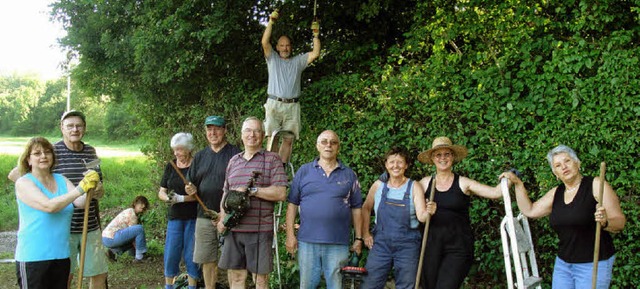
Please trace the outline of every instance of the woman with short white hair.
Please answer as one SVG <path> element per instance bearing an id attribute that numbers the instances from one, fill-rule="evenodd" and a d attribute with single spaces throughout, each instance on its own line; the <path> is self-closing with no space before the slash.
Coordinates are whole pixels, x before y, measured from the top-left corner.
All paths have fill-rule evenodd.
<path id="1" fill-rule="evenodd" d="M 188 288 L 196 288 L 197 282 L 202 277 L 197 264 L 193 262 L 193 256 L 195 241 L 194 237 L 197 212 L 197 204 L 194 197 L 188 195 L 185 191 L 185 185 L 181 177 L 171 164 L 167 164 L 163 176 L 158 194 L 159 199 L 169 204 L 168 219 L 164 253 L 164 265 L 165 289 L 174 289 L 175 278 L 180 272 L 179 264 L 182 258 L 185 263 L 188 275 Z M 194 148 L 193 137 L 190 133 L 180 132 L 173 136 L 170 143 L 175 158 L 173 161 L 184 177 L 188 171 L 193 159 L 192 153 Z"/>
<path id="2" fill-rule="evenodd" d="M 505 173 L 501 176 L 507 177 L 515 186 L 518 207 L 522 214 L 530 218 L 538 218 L 549 216 L 551 228 L 559 235 L 558 251 L 555 262 L 552 280 L 552 288 L 572 289 L 581 288 L 590 288 L 592 284 L 592 273 L 595 242 L 595 232 L 598 222 L 603 230 L 600 236 L 600 246 L 598 260 L 597 284 L 596 288 L 600 289 L 609 288 L 612 275 L 612 269 L 615 258 L 615 250 L 610 232 L 619 232 L 625 227 L 626 219 L 621 209 L 619 200 L 615 192 L 609 183 L 597 177 L 583 176 L 581 172 L 581 163 L 574 150 L 564 145 L 559 145 L 551 150 L 546 156 L 553 173 L 561 183 L 547 192 L 544 196 L 535 202 L 531 201 L 521 180 L 513 173 Z M 598 200 L 599 186 L 604 181 L 603 199 Z M 599 201 L 603 206 L 598 207 Z"/>

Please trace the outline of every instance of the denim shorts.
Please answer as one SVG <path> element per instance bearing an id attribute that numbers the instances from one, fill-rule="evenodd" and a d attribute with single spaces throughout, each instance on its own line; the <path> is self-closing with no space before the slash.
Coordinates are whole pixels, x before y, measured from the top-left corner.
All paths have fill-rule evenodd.
<path id="1" fill-rule="evenodd" d="M 556 256 L 552 280 L 552 289 L 574 289 L 591 288 L 592 282 L 593 262 L 583 263 L 569 263 L 564 261 Z M 596 289 L 605 289 L 609 288 L 612 276 L 612 270 L 615 258 L 615 255 L 606 260 L 598 261 L 597 284 Z"/>

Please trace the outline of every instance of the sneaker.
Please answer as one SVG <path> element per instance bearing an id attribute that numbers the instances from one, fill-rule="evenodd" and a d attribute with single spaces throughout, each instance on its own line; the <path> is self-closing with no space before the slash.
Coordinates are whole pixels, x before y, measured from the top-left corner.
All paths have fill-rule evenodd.
<path id="1" fill-rule="evenodd" d="M 145 261 L 149 259 L 147 255 L 143 253 L 142 258 L 134 258 L 133 262 L 136 263 L 142 263 L 147 262 Z"/>
<path id="2" fill-rule="evenodd" d="M 145 263 L 147 259 L 148 258 L 144 258 L 138 259 L 137 258 L 133 260 L 133 263 Z"/>

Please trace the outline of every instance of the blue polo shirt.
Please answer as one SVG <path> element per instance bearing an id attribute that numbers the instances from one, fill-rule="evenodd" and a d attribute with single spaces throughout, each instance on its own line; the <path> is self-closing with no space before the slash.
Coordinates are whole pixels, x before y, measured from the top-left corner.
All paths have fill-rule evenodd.
<path id="1" fill-rule="evenodd" d="M 318 163 L 318 158 L 313 161 L 303 165 L 297 172 L 292 182 L 291 188 L 287 201 L 298 206 L 300 210 L 300 228 L 298 234 L 298 240 L 302 242 L 328 244 L 350 244 L 350 230 L 352 226 L 352 209 L 361 208 L 363 203 L 359 181 L 355 172 L 338 160 L 339 165 L 328 177 Z"/>

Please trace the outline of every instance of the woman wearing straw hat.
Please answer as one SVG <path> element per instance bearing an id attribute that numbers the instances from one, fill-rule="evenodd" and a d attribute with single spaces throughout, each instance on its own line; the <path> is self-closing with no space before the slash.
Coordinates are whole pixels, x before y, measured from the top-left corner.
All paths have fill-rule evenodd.
<path id="1" fill-rule="evenodd" d="M 363 289 L 381 289 L 385 287 L 389 272 L 393 267 L 395 275 L 395 289 L 414 289 L 415 279 L 420 253 L 421 235 L 418 227 L 420 222 L 425 222 L 427 215 L 432 215 L 436 210 L 436 204 L 432 202 L 426 203 L 423 197 L 424 191 L 420 184 L 406 177 L 405 173 L 410 163 L 408 150 L 395 146 L 385 154 L 385 167 L 390 177 L 384 182 L 378 180 L 371 187 L 362 208 L 363 224 L 363 241 L 370 250 L 367 260 L 366 267 L 368 274 L 364 280 Z M 371 210 L 375 210 L 375 229 L 372 237 L 369 229 Z"/>
<path id="2" fill-rule="evenodd" d="M 467 156 L 467 150 L 464 146 L 454 145 L 448 137 L 436 137 L 430 149 L 419 154 L 417 159 L 423 163 L 435 165 L 436 171 L 435 177 L 436 181 L 435 195 L 434 200 L 438 208 L 436 212 L 431 218 L 424 259 L 425 261 L 422 271 L 423 285 L 428 289 L 459 289 L 469 271 L 474 257 L 474 238 L 471 228 L 469 215 L 470 197 L 475 196 L 492 199 L 499 199 L 502 195 L 499 184 L 495 187 L 488 186 L 466 177 L 455 174 L 452 170 L 452 166 L 459 162 Z M 431 175 L 423 178 L 420 182 L 427 192 L 431 190 Z"/>
<path id="3" fill-rule="evenodd" d="M 531 201 L 522 182 L 515 174 L 507 172 L 502 175 L 510 180 L 515 186 L 518 207 L 523 214 L 530 218 L 538 218 L 549 216 L 551 228 L 558 234 L 559 244 L 552 277 L 552 288 L 591 288 L 593 278 L 594 247 L 596 240 L 594 232 L 599 221 L 601 226 L 600 245 L 598 254 L 597 289 L 609 288 L 612 276 L 612 270 L 615 257 L 615 249 L 610 232 L 619 232 L 625 227 L 626 218 L 621 209 L 618 197 L 610 184 L 599 177 L 582 176 L 580 169 L 581 163 L 574 150 L 564 145 L 559 145 L 548 152 L 547 159 L 554 174 L 562 183 L 550 190 L 535 202 Z M 602 196 L 602 207 L 597 206 L 599 196 Z M 603 185 L 603 194 L 598 196 L 599 188 Z"/>

